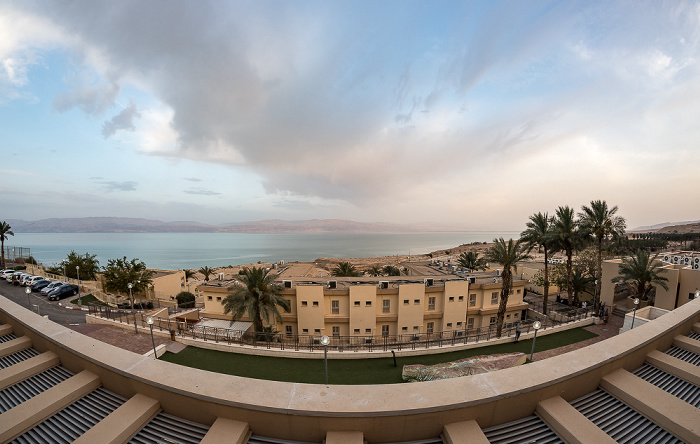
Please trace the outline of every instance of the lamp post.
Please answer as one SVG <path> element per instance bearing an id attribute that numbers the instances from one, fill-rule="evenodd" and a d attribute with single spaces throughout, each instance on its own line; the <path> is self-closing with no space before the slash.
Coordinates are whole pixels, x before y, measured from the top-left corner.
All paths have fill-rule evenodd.
<path id="1" fill-rule="evenodd" d="M 28 301 L 28 308 L 32 309 L 31 308 L 30 297 L 31 292 L 31 288 L 29 287 L 27 287 L 25 291 L 27 295 Z"/>
<path id="2" fill-rule="evenodd" d="M 530 358 L 530 362 L 534 361 L 533 360 L 533 357 L 537 332 L 541 327 L 541 322 L 538 320 L 533 323 L 533 327 L 535 331 L 534 338 L 533 336 L 533 341 Z"/>
<path id="3" fill-rule="evenodd" d="M 76 269 L 78 281 L 78 306 L 80 307 L 82 304 L 80 290 L 80 279 L 79 270 L 79 266 L 76 266 Z"/>
<path id="4" fill-rule="evenodd" d="M 157 355 L 154 341 L 153 332 L 153 325 L 154 321 L 153 316 L 148 316 L 146 320 L 150 328 L 150 330 L 154 354 L 154 358 L 158 359 L 157 358 Z"/>
<path id="5" fill-rule="evenodd" d="M 633 320 L 632 319 L 631 329 L 633 329 L 636 316 L 636 312 L 639 302 L 639 298 L 635 298 L 633 301 L 634 303 Z"/>
<path id="6" fill-rule="evenodd" d="M 66 269 L 66 264 L 67 260 L 65 259 L 62 260 L 63 266 L 64 283 L 65 282 L 67 282 Z"/>
<path id="7" fill-rule="evenodd" d="M 133 311 L 134 307 L 132 295 L 132 289 L 133 285 L 132 283 L 128 283 L 128 287 L 130 296 L 131 308 Z"/>
<path id="8" fill-rule="evenodd" d="M 323 344 L 324 350 L 324 357 L 325 379 L 325 385 L 328 385 L 328 377 L 327 356 L 327 346 L 328 346 L 330 342 L 330 338 L 326 335 L 325 335 L 321 337 L 320 342 L 322 346 Z"/>
<path id="9" fill-rule="evenodd" d="M 137 282 L 137 286 L 139 293 L 140 309 L 143 310 L 142 299 L 142 290 L 140 285 L 141 281 L 139 279 Z"/>

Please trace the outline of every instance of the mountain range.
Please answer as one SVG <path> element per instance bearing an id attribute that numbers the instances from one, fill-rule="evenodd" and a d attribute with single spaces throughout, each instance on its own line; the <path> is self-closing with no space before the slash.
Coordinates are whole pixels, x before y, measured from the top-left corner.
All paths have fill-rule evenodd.
<path id="1" fill-rule="evenodd" d="M 213 225 L 189 221 L 168 222 L 139 218 L 111 217 L 88 217 L 84 218 L 51 218 L 34 221 L 14 220 L 10 219 L 6 221 L 15 233 L 102 233 L 117 232 L 176 233 L 330 233 L 386 233 L 442 231 L 433 227 L 429 230 L 419 225 L 410 226 L 379 223 L 366 223 L 337 219 L 289 221 L 277 220 L 269 220 Z"/>

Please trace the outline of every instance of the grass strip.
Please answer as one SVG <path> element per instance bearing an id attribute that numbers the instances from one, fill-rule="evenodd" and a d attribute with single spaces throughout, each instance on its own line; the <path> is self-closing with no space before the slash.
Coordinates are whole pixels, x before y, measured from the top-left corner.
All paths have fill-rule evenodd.
<path id="1" fill-rule="evenodd" d="M 176 355 L 167 351 L 160 359 L 185 366 L 221 373 L 259 379 L 290 382 L 324 384 L 324 359 L 301 359 L 258 356 L 224 352 L 192 347 L 188 347 Z M 403 382 L 401 376 L 403 365 L 414 364 L 432 365 L 454 361 L 474 356 L 521 352 L 529 355 L 532 347 L 532 339 L 520 341 L 440 354 L 406 357 L 397 357 L 397 366 L 394 367 L 392 357 L 367 359 L 328 359 L 329 384 L 363 385 L 372 384 L 390 384 Z M 598 336 L 582 327 L 562 332 L 538 337 L 535 352 L 552 349 L 572 344 Z"/>

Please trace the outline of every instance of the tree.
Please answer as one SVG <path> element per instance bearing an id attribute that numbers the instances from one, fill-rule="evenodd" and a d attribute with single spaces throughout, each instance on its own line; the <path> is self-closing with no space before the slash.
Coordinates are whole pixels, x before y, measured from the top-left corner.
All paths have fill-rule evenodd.
<path id="1" fill-rule="evenodd" d="M 632 295 L 644 300 L 650 299 L 653 305 L 652 291 L 655 285 L 661 286 L 664 290 L 668 290 L 668 279 L 661 275 L 662 271 L 663 263 L 657 260 L 658 254 L 650 257 L 650 253 L 644 250 L 638 250 L 634 256 L 623 258 L 618 271 L 618 276 L 612 279 L 612 283 L 622 284 L 626 285 L 630 290 Z"/>
<path id="2" fill-rule="evenodd" d="M 185 274 L 185 282 L 187 283 L 190 279 L 194 277 L 196 273 L 194 270 L 190 269 L 183 269 L 183 270 Z"/>
<path id="3" fill-rule="evenodd" d="M 190 292 L 186 291 L 181 291 L 183 292 L 178 293 L 175 297 L 178 303 L 178 308 L 190 308 L 194 307 L 194 304 L 196 299 L 195 295 Z"/>
<path id="4" fill-rule="evenodd" d="M 380 266 L 376 265 L 374 265 L 367 270 L 365 271 L 369 274 L 373 276 L 378 276 L 382 275 L 382 269 Z"/>
<path id="5" fill-rule="evenodd" d="M 602 256 L 604 244 L 611 238 L 613 239 L 624 236 L 626 225 L 625 219 L 615 215 L 619 209 L 616 205 L 609 209 L 606 201 L 597 200 L 591 202 L 589 207 L 583 206 L 579 218 L 582 230 L 584 234 L 593 237 L 596 245 L 597 252 L 596 285 L 594 305 L 597 308 L 599 304 L 602 281 Z"/>
<path id="6" fill-rule="evenodd" d="M 204 278 L 204 281 L 207 282 L 212 274 L 214 273 L 214 270 L 211 268 L 207 266 L 205 266 L 201 268 L 200 267 L 199 272 L 203 274 Z"/>
<path id="7" fill-rule="evenodd" d="M 398 267 L 391 265 L 385 265 L 382 270 L 384 275 L 389 276 L 399 276 L 401 275 L 401 271 Z"/>
<path id="8" fill-rule="evenodd" d="M 152 284 L 152 279 L 155 274 L 155 271 L 147 269 L 146 264 L 138 259 L 134 259 L 128 260 L 125 255 L 123 258 L 108 260 L 108 264 L 103 268 L 104 290 L 116 292 L 123 294 L 129 294 L 132 299 L 134 294 L 145 290 Z M 131 293 L 128 285 L 132 284 Z"/>
<path id="9" fill-rule="evenodd" d="M 512 238 L 507 242 L 502 238 L 494 239 L 494 244 L 487 252 L 486 257 L 488 261 L 497 263 L 502 265 L 501 279 L 502 283 L 501 290 L 501 297 L 497 315 L 497 329 L 496 333 L 497 337 L 501 336 L 509 294 L 512 286 L 512 276 L 514 271 L 517 271 L 517 263 L 529 257 L 521 240 L 514 241 Z"/>
<path id="10" fill-rule="evenodd" d="M 359 276 L 359 272 L 354 265 L 349 262 L 340 262 L 331 272 L 332 276 L 341 277 L 354 277 Z"/>
<path id="11" fill-rule="evenodd" d="M 553 219 L 546 213 L 538 213 L 530 216 L 530 220 L 526 225 L 527 229 L 521 233 L 521 240 L 525 243 L 525 247 L 530 251 L 535 247 L 543 249 L 544 255 L 543 294 L 543 314 L 547 315 L 547 307 L 549 292 L 549 271 L 548 266 L 549 254 L 552 253 L 556 246 L 553 238 L 554 236 Z"/>
<path id="12" fill-rule="evenodd" d="M 466 268 L 472 271 L 484 270 L 486 267 L 486 259 L 478 257 L 478 252 L 470 251 L 466 252 L 462 252 L 457 260 L 458 265 L 464 268 Z"/>
<path id="13" fill-rule="evenodd" d="M 11 230 L 11 226 L 4 221 L 0 222 L 0 260 L 2 269 L 5 269 L 6 263 L 5 265 L 4 245 L 4 241 L 8 239 L 8 236 L 14 236 L 14 234 Z"/>
<path id="14" fill-rule="evenodd" d="M 567 206 L 563 207 L 560 206 L 556 212 L 554 223 L 553 239 L 557 248 L 564 251 L 566 255 L 567 285 L 568 302 L 571 306 L 573 302 L 573 263 L 572 258 L 574 250 L 579 248 L 582 243 L 582 238 L 580 234 L 578 221 L 575 218 L 573 209 Z"/>
<path id="15" fill-rule="evenodd" d="M 97 255 L 91 255 L 87 252 L 82 256 L 73 251 L 71 251 L 64 260 L 57 265 L 48 269 L 49 272 L 61 275 L 65 274 L 69 278 L 78 279 L 78 271 L 76 267 L 79 267 L 80 280 L 96 280 L 98 271 L 100 271 L 99 262 L 96 258 Z"/>
<path id="16" fill-rule="evenodd" d="M 279 295 L 279 287 L 273 283 L 274 276 L 262 268 L 254 267 L 250 268 L 244 267 L 239 277 L 240 283 L 232 294 L 225 297 L 222 303 L 226 314 L 231 313 L 234 320 L 240 319 L 245 314 L 253 323 L 256 335 L 264 334 L 263 320 L 272 321 L 282 319 L 278 306 L 283 308 L 288 313 L 291 309 L 290 301 Z"/>

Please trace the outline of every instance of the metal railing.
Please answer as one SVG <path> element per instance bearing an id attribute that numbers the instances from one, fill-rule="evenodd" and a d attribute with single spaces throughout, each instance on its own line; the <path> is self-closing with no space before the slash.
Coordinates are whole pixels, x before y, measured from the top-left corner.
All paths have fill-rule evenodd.
<path id="1" fill-rule="evenodd" d="M 484 342 L 496 338 L 496 325 L 486 327 L 427 333 L 408 333 L 397 335 L 376 335 L 330 336 L 330 342 L 327 349 L 341 352 L 411 350 Z M 195 322 L 161 318 L 155 318 L 153 327 L 159 331 L 165 331 L 179 336 L 208 341 L 284 350 L 323 350 L 320 340 L 321 335 L 297 335 L 273 332 L 253 332 L 201 325 Z M 90 314 L 128 324 L 143 328 L 148 328 L 146 321 L 147 315 L 140 312 L 101 306 L 89 305 Z M 591 313 L 581 313 L 578 315 L 564 318 L 564 322 L 544 316 L 535 316 L 540 319 L 542 331 L 559 325 L 584 319 Z M 501 337 L 514 337 L 516 333 L 516 323 L 508 323 L 503 326 Z M 532 324 L 537 318 L 520 321 L 520 331 L 525 334 L 533 331 Z M 174 314 L 175 310 L 169 309 L 169 314 Z"/>

